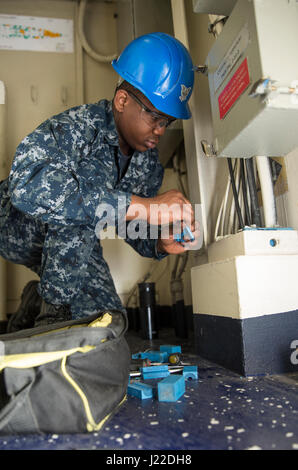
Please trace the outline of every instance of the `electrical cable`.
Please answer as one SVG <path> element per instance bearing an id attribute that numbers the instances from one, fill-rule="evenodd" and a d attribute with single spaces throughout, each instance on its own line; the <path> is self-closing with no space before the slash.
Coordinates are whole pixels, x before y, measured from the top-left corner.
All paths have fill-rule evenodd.
<path id="1" fill-rule="evenodd" d="M 186 198 L 187 197 L 187 193 L 182 177 L 186 172 L 181 170 L 180 164 L 180 160 L 183 142 L 179 146 L 178 150 L 174 153 L 172 158 L 173 164 L 173 170 L 176 174 L 177 175 L 178 185 L 180 190 L 183 194 Z"/>
<path id="2" fill-rule="evenodd" d="M 224 234 L 224 224 L 226 215 L 228 198 L 230 190 L 231 182 L 229 177 L 228 179 L 225 194 L 225 196 L 222 202 L 220 210 L 218 216 L 216 224 L 215 232 L 215 236 L 214 239 L 216 240 L 218 237 L 218 233 L 219 223 L 220 225 L 220 231 L 219 236 L 223 236 Z"/>
<path id="3" fill-rule="evenodd" d="M 232 197 L 231 199 L 229 216 L 227 228 L 227 233 L 229 234 L 233 233 L 234 222 L 235 216 L 235 199 L 232 192 Z M 235 159 L 233 171 L 233 174 L 235 174 L 237 170 L 238 160 L 239 159 Z M 231 179 L 229 176 L 229 178 L 231 184 Z"/>
<path id="4" fill-rule="evenodd" d="M 210 14 L 209 17 L 210 22 L 208 28 L 208 32 L 212 34 L 216 38 L 218 37 L 222 30 L 222 29 L 229 17 L 230 16 L 214 15 Z"/>
<path id="5" fill-rule="evenodd" d="M 228 166 L 230 174 L 232 189 L 234 197 L 235 205 L 236 212 L 238 217 L 239 223 L 240 228 L 242 229 L 244 228 L 243 217 L 242 219 L 241 209 L 239 204 L 239 200 L 237 190 L 236 188 L 234 175 L 233 171 L 231 158 L 228 158 Z"/>
<path id="6" fill-rule="evenodd" d="M 248 184 L 251 204 L 251 218 L 252 224 L 256 225 L 258 227 L 262 227 L 261 216 L 258 200 L 256 184 L 253 163 L 253 158 L 249 158 L 244 162 L 246 163 L 247 177 Z"/>
<path id="7" fill-rule="evenodd" d="M 230 177 L 228 181 L 223 199 L 219 211 L 216 222 L 214 234 L 214 240 L 216 241 L 228 234 L 235 233 L 238 228 L 235 217 L 237 215 L 240 230 L 246 225 L 250 226 L 255 225 L 261 227 L 262 223 L 261 213 L 258 200 L 257 188 L 256 184 L 254 162 L 253 158 L 249 159 L 236 159 L 232 169 L 232 159 L 228 159 Z M 225 230 L 225 223 L 227 216 L 227 211 L 229 195 L 231 186 L 233 191 L 233 197 L 230 204 L 229 222 Z M 266 178 L 268 182 L 266 188 L 270 185 L 269 177 Z M 275 207 L 276 214 L 276 206 L 271 209 L 272 214 Z M 257 163 L 261 169 L 260 162 Z"/>
<path id="8" fill-rule="evenodd" d="M 242 159 L 239 159 L 239 177 L 238 192 L 239 202 L 243 219 L 244 224 L 245 226 L 245 207 L 243 193 L 243 178 L 242 167 L 241 163 Z"/>
<path id="9" fill-rule="evenodd" d="M 236 175 L 237 189 L 237 193 L 239 204 L 240 210 L 242 217 L 243 223 L 243 229 L 245 225 L 243 217 L 244 209 L 243 195 L 241 189 L 241 179 L 240 162 L 238 158 L 237 159 L 237 171 Z M 237 233 L 238 229 L 241 229 L 242 227 L 240 227 L 239 221 L 236 217 L 236 213 L 234 219 L 234 233 Z"/>
<path id="10" fill-rule="evenodd" d="M 222 201 L 217 218 L 214 233 L 214 240 L 218 240 L 216 239 L 221 235 L 219 234 L 218 236 L 219 226 L 221 221 L 223 221 L 223 210 L 225 201 L 225 197 Z"/>
<path id="11" fill-rule="evenodd" d="M 246 179 L 245 174 L 244 161 L 245 160 L 241 159 L 240 164 L 240 171 L 242 187 L 243 198 L 245 211 L 245 224 L 249 226 L 251 225 L 251 220 L 248 202 L 247 189 Z"/>

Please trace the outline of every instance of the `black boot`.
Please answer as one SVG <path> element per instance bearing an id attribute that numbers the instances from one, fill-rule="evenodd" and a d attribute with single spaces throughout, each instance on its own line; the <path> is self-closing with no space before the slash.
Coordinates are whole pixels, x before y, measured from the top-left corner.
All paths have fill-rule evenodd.
<path id="1" fill-rule="evenodd" d="M 35 320 L 34 327 L 39 327 L 61 322 L 64 322 L 72 319 L 72 316 L 69 305 L 57 305 L 50 304 L 43 300 L 42 299 L 40 312 Z"/>
<path id="2" fill-rule="evenodd" d="M 25 287 L 22 294 L 21 299 L 21 303 L 17 311 L 13 314 L 11 316 L 8 322 L 7 333 L 15 332 L 17 331 L 34 327 L 35 319 L 39 313 L 41 308 L 41 302 L 42 300 L 37 291 L 38 281 L 30 281 Z"/>

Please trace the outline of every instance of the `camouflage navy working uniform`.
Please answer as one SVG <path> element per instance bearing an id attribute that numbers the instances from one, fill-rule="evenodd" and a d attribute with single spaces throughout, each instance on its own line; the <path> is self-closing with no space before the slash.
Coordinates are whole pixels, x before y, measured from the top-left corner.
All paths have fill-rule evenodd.
<path id="1" fill-rule="evenodd" d="M 123 215 L 123 221 L 133 194 L 145 197 L 155 196 L 162 182 L 163 172 L 156 148 L 142 153 L 135 150 L 125 175 L 120 179 L 118 170 L 119 146 L 118 136 L 113 115 L 111 101 L 103 100 L 98 103 L 78 106 L 47 120 L 21 142 L 16 152 L 9 178 L 0 183 L 0 254 L 10 261 L 27 266 L 40 276 L 38 292 L 46 302 L 56 305 L 69 305 L 74 319 L 89 315 L 108 308 L 124 309 L 115 288 L 108 266 L 103 257 L 102 249 L 95 230 L 102 214 L 97 211 L 101 204 L 109 204 L 114 208 L 117 222 L 117 214 Z M 142 256 L 159 259 L 163 256 L 156 251 L 156 239 L 125 239 Z"/>

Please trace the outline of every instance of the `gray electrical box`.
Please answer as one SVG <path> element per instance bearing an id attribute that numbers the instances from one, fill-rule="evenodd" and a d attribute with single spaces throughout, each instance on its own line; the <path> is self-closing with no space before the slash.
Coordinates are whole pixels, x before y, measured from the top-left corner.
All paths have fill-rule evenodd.
<path id="1" fill-rule="evenodd" d="M 195 13 L 204 13 L 229 16 L 236 3 L 237 0 L 193 0 L 193 9 Z"/>
<path id="2" fill-rule="evenodd" d="M 208 75 L 210 91 L 214 137 L 213 142 L 205 146 L 210 152 L 219 157 L 240 157 L 245 158 L 258 155 L 275 156 L 284 156 L 298 146 L 298 62 L 297 58 L 298 36 L 298 2 L 294 0 L 238 0 L 222 31 L 207 57 Z"/>

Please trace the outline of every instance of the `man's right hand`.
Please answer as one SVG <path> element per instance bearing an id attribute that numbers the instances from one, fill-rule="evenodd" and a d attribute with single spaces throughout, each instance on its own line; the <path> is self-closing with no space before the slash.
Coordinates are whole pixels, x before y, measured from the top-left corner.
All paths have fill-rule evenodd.
<path id="1" fill-rule="evenodd" d="M 152 225 L 156 225 L 173 224 L 181 222 L 182 225 L 184 223 L 192 229 L 194 226 L 194 212 L 190 202 L 179 190 L 171 190 L 151 198 L 146 198 L 133 195 L 131 199 L 131 203 L 127 211 L 126 220 L 140 219 L 145 220 Z"/>

